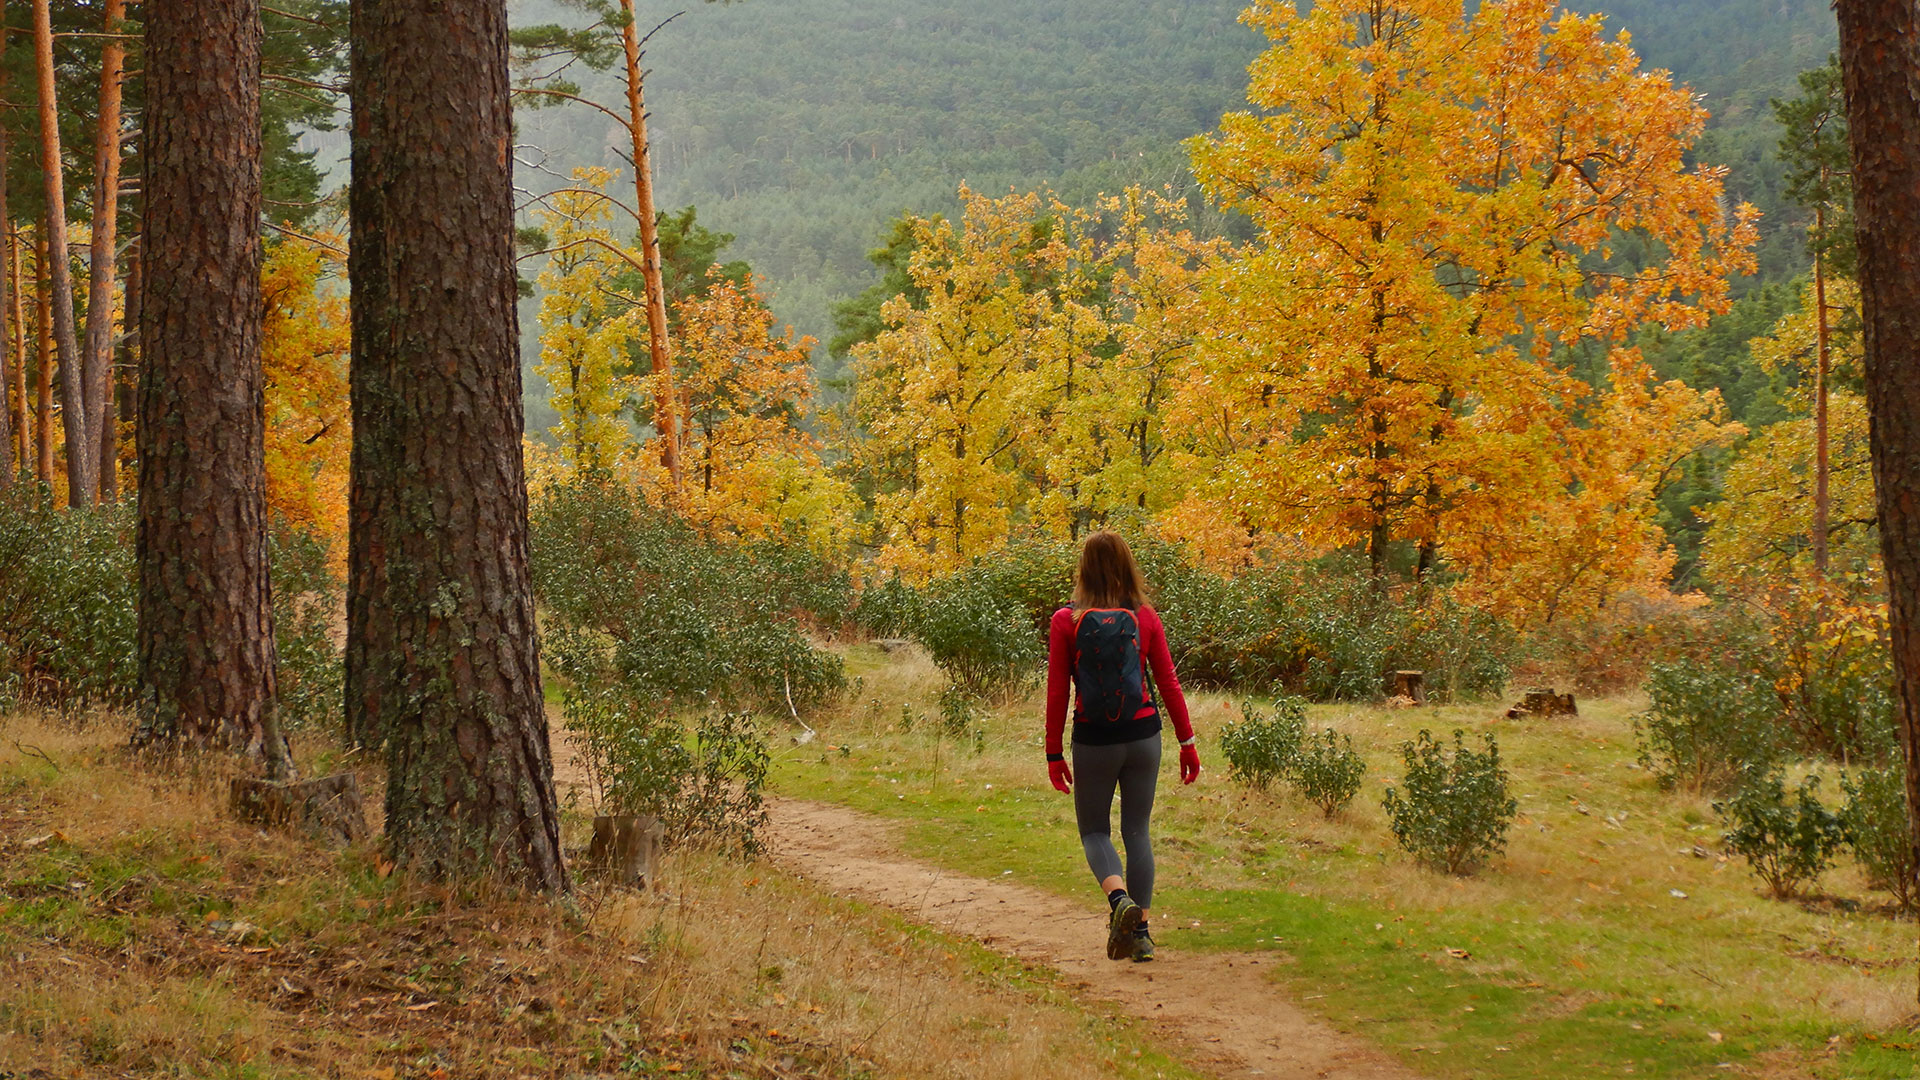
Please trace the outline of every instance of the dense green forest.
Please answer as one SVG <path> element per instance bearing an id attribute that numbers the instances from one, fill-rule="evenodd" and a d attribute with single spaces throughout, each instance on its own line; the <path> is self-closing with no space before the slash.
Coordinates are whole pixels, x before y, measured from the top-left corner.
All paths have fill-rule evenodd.
<path id="1" fill-rule="evenodd" d="M 831 305 L 865 287 L 875 276 L 865 257 L 898 213 L 951 210 L 960 181 L 988 194 L 1050 186 L 1070 202 L 1137 182 L 1190 188 L 1181 140 L 1213 128 L 1222 111 L 1242 106 L 1246 66 L 1264 42 L 1238 22 L 1241 0 L 983 0 L 960 6 L 929 0 L 746 0 L 740 3 L 691 5 L 648 44 L 648 88 L 661 206 L 697 205 L 703 224 L 737 236 L 731 251 L 767 280 L 780 316 L 823 342 L 831 335 Z M 1833 16 L 1825 0 L 1607 0 L 1610 27 L 1630 33 L 1647 66 L 1666 68 L 1703 95 L 1715 119 L 1697 154 L 1732 169 L 1727 193 L 1766 211 L 1757 284 L 1787 280 L 1803 272 L 1803 222 L 1782 205 L 1770 99 L 1793 94 L 1795 73 L 1821 63 L 1834 45 Z M 579 105 L 522 112 L 522 154 L 559 176 L 522 167 L 522 186 L 551 186 L 578 164 L 624 167 L 609 120 Z M 517 23 L 579 21 L 576 13 L 555 0 L 526 0 L 513 6 Z M 613 102 L 621 98 L 614 74 L 576 73 L 588 97 Z M 643 31 L 685 6 L 656 4 L 641 7 Z M 1663 366 L 1700 365 L 1677 343 L 1662 355 Z M 1738 412 L 1752 395 L 1729 393 Z"/>

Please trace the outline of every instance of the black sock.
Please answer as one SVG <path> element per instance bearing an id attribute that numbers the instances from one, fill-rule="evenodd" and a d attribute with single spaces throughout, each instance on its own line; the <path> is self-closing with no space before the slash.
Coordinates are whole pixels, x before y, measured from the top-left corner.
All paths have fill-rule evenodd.
<path id="1" fill-rule="evenodd" d="M 1108 893 L 1108 897 L 1110 909 L 1117 908 L 1119 901 L 1127 895 L 1126 891 L 1123 887 L 1122 889 L 1116 889 Z"/>
<path id="2" fill-rule="evenodd" d="M 1134 931 L 1135 937 L 1145 937 L 1149 935 L 1149 931 L 1147 922 L 1143 920 Z"/>

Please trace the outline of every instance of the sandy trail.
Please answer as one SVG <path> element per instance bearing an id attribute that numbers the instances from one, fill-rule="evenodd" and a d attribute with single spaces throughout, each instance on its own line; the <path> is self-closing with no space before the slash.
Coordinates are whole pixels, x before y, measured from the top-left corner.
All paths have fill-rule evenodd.
<path id="1" fill-rule="evenodd" d="M 1156 1030 L 1193 1066 L 1218 1076 L 1323 1080 L 1415 1080 L 1416 1075 L 1368 1044 L 1302 1011 L 1269 979 L 1273 958 L 1243 953 L 1188 953 L 1162 948 L 1159 961 L 1145 965 L 1109 962 L 1103 954 L 1104 920 L 1089 907 L 1023 885 L 951 873 L 902 855 L 891 822 L 844 807 L 787 799 L 771 799 L 771 855 L 779 863 L 834 893 L 885 905 L 916 919 L 975 939 L 1000 952 L 1054 968 L 1069 978 L 1083 995 L 1111 1002 L 1126 1012 L 1149 1018 Z"/>

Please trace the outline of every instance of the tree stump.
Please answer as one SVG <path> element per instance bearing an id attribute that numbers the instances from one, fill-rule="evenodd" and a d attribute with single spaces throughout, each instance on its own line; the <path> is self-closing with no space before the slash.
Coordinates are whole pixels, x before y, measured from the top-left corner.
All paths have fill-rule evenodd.
<path id="1" fill-rule="evenodd" d="M 655 879 L 657 858 L 664 844 L 664 827 L 655 817 L 643 815 L 604 815 L 595 817 L 588 855 L 588 864 L 610 871 L 618 883 L 644 888 L 649 887 Z"/>
<path id="2" fill-rule="evenodd" d="M 1424 671 L 1401 670 L 1388 673 L 1386 691 L 1388 699 L 1403 699 L 1415 705 L 1424 705 L 1426 701 L 1424 689 Z"/>
<path id="3" fill-rule="evenodd" d="M 343 845 L 359 841 L 368 835 L 360 789 L 355 774 L 343 773 L 320 779 L 290 783 L 281 783 L 246 777 L 232 779 L 230 790 L 230 809 L 243 820 L 269 826 L 291 828 L 327 845 Z"/>
<path id="4" fill-rule="evenodd" d="M 1522 701 L 1507 711 L 1506 718 L 1517 719 L 1528 717 L 1538 717 L 1571 716 L 1578 715 L 1573 693 L 1558 694 L 1551 688 L 1528 690 Z"/>

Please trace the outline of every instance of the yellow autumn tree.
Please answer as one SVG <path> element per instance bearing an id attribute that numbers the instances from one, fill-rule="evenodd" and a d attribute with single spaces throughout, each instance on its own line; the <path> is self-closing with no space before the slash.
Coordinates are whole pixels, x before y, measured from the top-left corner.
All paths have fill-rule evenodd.
<path id="1" fill-rule="evenodd" d="M 961 189 L 962 220 L 911 219 L 915 248 L 908 269 L 923 300 L 897 297 L 882 311 L 888 329 L 857 352 L 853 420 L 863 437 L 853 449 L 856 466 L 883 481 L 874 501 L 884 564 L 916 576 L 947 570 L 1004 545 L 1015 528 L 1033 526 L 1067 537 L 1101 526 L 1119 510 L 1150 515 L 1177 500 L 1186 483 L 1162 420 L 1162 404 L 1190 371 L 1200 269 L 1221 245 L 1194 237 L 1177 199 L 1136 189 L 1077 208 L 1036 192 L 991 198 Z"/>
<path id="2" fill-rule="evenodd" d="M 320 244 L 292 238 L 269 243 L 264 260 L 262 360 L 267 424 L 265 439 L 266 494 L 269 510 L 279 521 L 310 530 L 328 541 L 337 562 L 345 555 L 348 460 L 351 444 L 348 368 L 350 325 L 344 288 L 344 261 L 336 237 L 323 237 Z"/>
<path id="3" fill-rule="evenodd" d="M 1801 308 L 1782 317 L 1769 334 L 1750 343 L 1756 364 L 1788 384 L 1787 402 L 1794 415 L 1759 431 L 1737 452 L 1722 478 L 1723 499 L 1698 511 L 1709 524 L 1702 548 L 1702 563 L 1711 579 L 1725 584 L 1776 579 L 1811 569 L 1811 538 L 1815 456 L 1814 383 L 1818 330 L 1813 286 L 1803 289 Z M 1841 573 L 1872 572 L 1879 552 L 1866 401 L 1856 388 L 1863 374 L 1863 341 L 1856 331 L 1833 335 L 1830 356 L 1832 382 L 1828 400 L 1830 453 L 1829 563 Z M 1857 283 L 1836 276 L 1825 283 L 1831 319 L 1844 330 L 1858 325 L 1859 297 Z"/>
<path id="4" fill-rule="evenodd" d="M 604 192 L 616 173 L 604 168 L 575 169 L 572 187 L 547 195 L 534 216 L 548 240 L 548 261 L 536 280 L 545 293 L 539 310 L 540 352 L 533 370 L 547 381 L 559 422 L 553 428 L 562 469 L 574 475 L 609 471 L 618 465 L 633 444 L 624 414 L 637 385 L 629 370 L 629 349 L 646 331 L 642 301 L 624 292 L 619 282 L 640 264 L 638 254 L 617 241 L 611 226 L 616 206 Z"/>
<path id="5" fill-rule="evenodd" d="M 1510 572 L 1527 561 L 1503 544 L 1532 535 L 1525 521 L 1558 519 L 1565 537 L 1647 537 L 1651 511 L 1643 480 L 1613 484 L 1604 496 L 1589 482 L 1605 469 L 1594 442 L 1633 439 L 1643 407 L 1706 421 L 1676 427 L 1706 444 L 1724 437 L 1714 402 L 1677 384 L 1654 388 L 1644 365 L 1620 357 L 1618 347 L 1637 326 L 1693 327 L 1727 306 L 1727 276 L 1750 265 L 1753 211 L 1722 212 L 1722 169 L 1689 167 L 1685 155 L 1707 118 L 1693 96 L 1660 72 L 1643 72 L 1625 39 L 1606 39 L 1600 17 L 1562 13 L 1556 0 L 1492 0 L 1469 9 L 1458 0 L 1320 0 L 1304 15 L 1292 3 L 1258 0 L 1243 17 L 1273 42 L 1249 69 L 1251 112 L 1226 115 L 1218 132 L 1192 143 L 1195 173 L 1212 196 L 1254 220 L 1259 236 L 1213 276 L 1198 376 L 1185 384 L 1172 413 L 1194 437 L 1218 514 L 1320 549 L 1362 546 L 1378 579 L 1398 545 L 1425 569 L 1448 557 L 1472 574 Z M 1585 572 L 1572 551 L 1542 550 L 1556 565 L 1527 568 L 1541 580 Z M 1579 376 L 1579 357 L 1614 356 L 1594 385 Z M 1659 561 L 1634 556 L 1639 576 L 1652 575 Z"/>
<path id="6" fill-rule="evenodd" d="M 790 328 L 777 328 L 775 316 L 751 284 L 738 284 L 716 265 L 709 274 L 706 289 L 679 300 L 674 313 L 680 330 L 675 342 L 674 398 L 679 406 L 677 428 L 683 481 L 676 489 L 657 454 L 641 454 L 635 465 L 644 491 L 711 534 L 758 538 L 794 530 L 824 551 L 844 547 L 856 508 L 851 488 L 828 474 L 819 458 L 819 441 L 801 426 L 813 395 L 810 338 L 795 339 Z M 639 390 L 651 401 L 657 391 L 651 375 L 639 380 Z"/>

